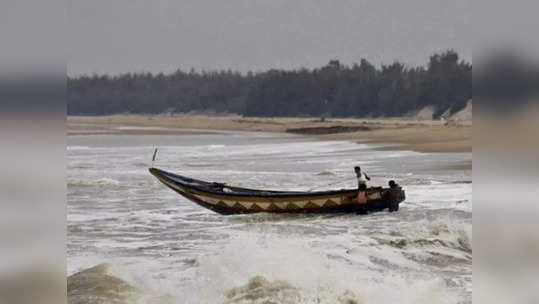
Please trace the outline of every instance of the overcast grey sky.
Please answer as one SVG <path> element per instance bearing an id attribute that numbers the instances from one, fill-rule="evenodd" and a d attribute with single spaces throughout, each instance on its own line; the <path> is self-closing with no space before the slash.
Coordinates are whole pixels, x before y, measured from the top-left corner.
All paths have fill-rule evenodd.
<path id="1" fill-rule="evenodd" d="M 273 68 L 320 67 L 335 57 L 347 65 L 365 58 L 375 64 L 386 63 L 398 60 L 410 65 L 425 64 L 432 53 L 452 48 L 459 52 L 462 58 L 471 61 L 472 51 L 472 33 L 471 26 L 472 0 L 370 0 L 220 0 L 71 0 L 69 4 L 69 38 L 68 73 L 72 75 L 98 73 L 116 74 L 126 72 L 171 72 L 179 68 L 187 70 L 193 67 L 198 70 L 232 69 L 244 72 L 250 70 L 258 71 Z"/>

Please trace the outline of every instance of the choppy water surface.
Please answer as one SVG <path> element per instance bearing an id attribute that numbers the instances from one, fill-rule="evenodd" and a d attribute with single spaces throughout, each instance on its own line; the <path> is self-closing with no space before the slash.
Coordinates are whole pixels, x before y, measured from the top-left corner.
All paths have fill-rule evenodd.
<path id="1" fill-rule="evenodd" d="M 471 153 L 426 154 L 407 151 L 373 151 L 372 146 L 350 142 L 326 142 L 280 134 L 226 132 L 221 134 L 170 136 L 132 136 L 110 135 L 70 136 L 68 150 L 68 272 L 72 273 L 105 262 L 110 263 L 114 274 L 138 287 L 167 296 L 168 301 L 175 303 L 471 303 L 472 281 L 472 194 L 471 171 L 441 170 L 457 161 L 471 159 Z M 288 190 L 317 190 L 355 186 L 353 166 L 358 164 L 373 176 L 372 184 L 386 184 L 389 179 L 394 179 L 404 186 L 408 197 L 398 213 L 381 212 L 366 216 L 346 215 L 273 215 L 267 214 L 222 216 L 193 204 L 159 183 L 147 172 L 154 145 L 160 148 L 155 167 L 197 178 L 256 188 Z M 242 287 L 250 280 L 252 285 Z"/>

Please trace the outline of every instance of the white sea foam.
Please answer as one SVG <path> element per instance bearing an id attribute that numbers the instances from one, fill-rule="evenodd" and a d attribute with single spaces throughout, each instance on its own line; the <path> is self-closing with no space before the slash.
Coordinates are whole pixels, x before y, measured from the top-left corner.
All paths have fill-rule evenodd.
<path id="1" fill-rule="evenodd" d="M 472 188 L 472 184 L 456 184 L 452 183 L 450 184 L 413 185 L 406 186 L 406 192 L 407 202 L 411 203 L 415 206 L 421 206 L 421 208 L 440 209 L 440 208 L 449 209 L 457 209 L 471 211 Z"/>
<path id="2" fill-rule="evenodd" d="M 189 278 L 183 278 L 173 274 L 164 278 L 151 275 L 159 266 L 152 262 L 134 267 L 112 267 L 111 273 L 157 294 L 168 294 L 174 303 L 266 303 L 270 302 L 289 303 L 446 303 L 454 303 L 456 299 L 443 280 L 432 275 L 422 278 L 415 278 L 404 272 L 373 268 L 369 265 L 361 265 L 361 259 L 348 261 L 331 258 L 325 251 L 310 245 L 308 241 L 278 237 L 267 237 L 260 239 L 256 235 L 248 234 L 238 235 L 220 250 L 219 254 L 200 257 L 197 262 L 198 267 L 182 274 Z M 244 286 L 250 279 L 252 286 Z M 361 255 L 358 251 L 351 255 Z M 249 250 L 238 250 L 241 248 L 249 248 Z"/>

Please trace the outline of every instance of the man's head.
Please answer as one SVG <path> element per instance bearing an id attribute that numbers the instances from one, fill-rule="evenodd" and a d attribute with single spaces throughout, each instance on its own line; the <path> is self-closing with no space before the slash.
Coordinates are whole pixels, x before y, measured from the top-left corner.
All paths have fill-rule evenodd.
<path id="1" fill-rule="evenodd" d="M 389 183 L 389 187 L 392 188 L 396 187 L 397 185 L 395 181 L 394 180 L 390 180 Z"/>
<path id="2" fill-rule="evenodd" d="M 359 166 L 355 166 L 354 171 L 355 169 L 356 174 L 357 173 L 361 172 L 361 168 Z"/>

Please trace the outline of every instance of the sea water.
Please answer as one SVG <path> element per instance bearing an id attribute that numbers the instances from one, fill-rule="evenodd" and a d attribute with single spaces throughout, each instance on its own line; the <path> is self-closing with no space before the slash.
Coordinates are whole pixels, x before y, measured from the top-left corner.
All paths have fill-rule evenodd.
<path id="1" fill-rule="evenodd" d="M 381 145 L 343 141 L 316 141 L 305 137 L 282 134 L 247 132 L 212 132 L 207 134 L 185 135 L 81 135 L 68 137 L 68 225 L 67 248 L 69 274 L 103 263 L 110 263 L 110 273 L 134 286 L 154 295 L 166 295 L 166 303 L 470 303 L 472 291 L 472 191 L 471 170 L 450 170 L 452 164 L 471 159 L 471 153 L 431 153 L 378 149 Z M 353 167 L 359 164 L 372 178 L 370 185 L 386 185 L 392 178 L 405 188 L 407 198 L 396 213 L 381 212 L 362 216 L 353 214 L 331 215 L 293 215 L 259 214 L 223 216 L 202 208 L 168 189 L 148 173 L 154 147 L 159 147 L 155 167 L 199 179 L 252 188 L 276 190 L 324 190 L 356 187 Z"/>

